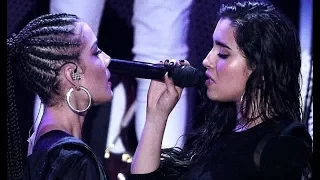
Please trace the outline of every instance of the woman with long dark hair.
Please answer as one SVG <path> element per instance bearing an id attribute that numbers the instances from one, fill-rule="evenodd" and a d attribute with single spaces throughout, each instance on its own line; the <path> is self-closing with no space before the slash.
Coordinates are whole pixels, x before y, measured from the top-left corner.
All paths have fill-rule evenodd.
<path id="1" fill-rule="evenodd" d="M 206 77 L 203 101 L 195 118 L 195 125 L 193 131 L 186 134 L 187 140 L 183 149 L 175 148 L 161 149 L 161 143 L 168 116 L 179 99 L 183 89 L 174 85 L 171 78 L 166 75 L 165 82 L 152 81 L 149 88 L 146 121 L 143 132 L 133 159 L 130 179 L 211 179 L 215 180 L 238 179 L 292 179 L 310 178 L 310 161 L 312 153 L 312 140 L 305 126 L 301 123 L 300 86 L 299 82 L 301 61 L 299 40 L 293 25 L 283 14 L 270 4 L 258 2 L 235 2 L 228 5 L 222 5 L 219 14 L 220 19 L 212 35 L 213 47 L 203 62 Z"/>

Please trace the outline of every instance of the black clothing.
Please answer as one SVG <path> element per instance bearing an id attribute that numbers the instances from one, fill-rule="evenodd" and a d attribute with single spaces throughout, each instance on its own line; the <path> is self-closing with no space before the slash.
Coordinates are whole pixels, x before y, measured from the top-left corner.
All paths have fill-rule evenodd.
<path id="1" fill-rule="evenodd" d="M 272 121 L 265 121 L 245 131 L 239 132 L 233 132 L 220 137 L 214 142 L 206 155 L 201 158 L 196 164 L 192 165 L 182 177 L 177 178 L 163 177 L 160 168 L 153 172 L 146 174 L 130 175 L 129 180 L 138 179 L 172 179 L 195 180 L 260 180 L 269 179 L 278 180 L 282 179 L 293 180 L 301 180 L 301 174 L 312 153 L 312 140 L 306 128 L 301 123 L 290 126 L 290 122 L 286 121 L 281 121 L 277 124 Z M 259 161 L 255 164 L 254 154 L 258 154 Z M 258 148 L 262 149 L 261 153 L 256 153 Z"/>
<path id="2" fill-rule="evenodd" d="M 25 174 L 24 178 L 34 180 L 41 179 L 51 179 L 49 180 L 57 179 L 61 180 L 62 179 L 71 180 L 73 179 L 78 180 L 82 179 L 87 180 L 103 180 L 107 179 L 105 174 L 101 163 L 94 153 L 92 152 L 91 148 L 82 141 L 62 131 L 54 130 L 42 135 L 36 143 L 32 153 L 27 159 L 27 165 L 25 169 Z"/>

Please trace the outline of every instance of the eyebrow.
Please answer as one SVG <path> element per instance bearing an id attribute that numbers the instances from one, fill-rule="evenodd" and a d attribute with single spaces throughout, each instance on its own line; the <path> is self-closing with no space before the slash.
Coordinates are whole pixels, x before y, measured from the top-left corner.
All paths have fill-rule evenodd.
<path id="1" fill-rule="evenodd" d="M 232 50 L 231 48 L 224 43 L 220 41 L 216 40 L 214 40 L 215 44 L 216 44 L 225 48 Z"/>

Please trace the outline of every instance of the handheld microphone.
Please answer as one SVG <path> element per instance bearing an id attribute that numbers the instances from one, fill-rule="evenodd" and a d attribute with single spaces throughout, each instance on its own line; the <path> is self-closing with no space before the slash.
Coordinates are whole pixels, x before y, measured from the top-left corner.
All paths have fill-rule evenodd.
<path id="1" fill-rule="evenodd" d="M 175 66 L 169 66 L 162 64 L 155 64 L 137 61 L 133 61 L 116 59 L 112 59 L 108 67 L 109 71 L 112 73 L 135 77 L 139 78 L 150 79 L 163 80 L 166 72 L 171 76 L 173 80 L 175 85 L 182 87 L 192 87 L 196 86 L 200 83 L 203 76 L 203 73 L 199 70 L 189 65 Z"/>

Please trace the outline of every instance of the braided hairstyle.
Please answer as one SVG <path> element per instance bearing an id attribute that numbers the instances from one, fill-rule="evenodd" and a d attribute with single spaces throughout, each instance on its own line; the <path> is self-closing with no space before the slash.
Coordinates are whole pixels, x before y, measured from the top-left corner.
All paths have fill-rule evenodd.
<path id="1" fill-rule="evenodd" d="M 7 39 L 7 92 L 8 100 L 7 119 L 8 141 L 7 161 L 8 171 L 8 179 L 21 179 L 23 173 L 21 139 L 19 128 L 18 113 L 15 96 L 14 87 L 14 80 L 13 75 L 17 74 L 23 85 L 28 89 L 37 94 L 46 106 L 53 106 L 59 102 L 59 81 L 57 77 L 59 71 L 64 64 L 71 62 L 75 63 L 79 61 L 80 53 L 84 47 L 85 43 L 83 41 L 82 35 L 76 32 L 79 26 L 78 23 L 82 21 L 75 15 L 63 13 L 57 14 L 49 14 L 43 15 L 29 22 L 18 34 L 14 34 Z"/>

